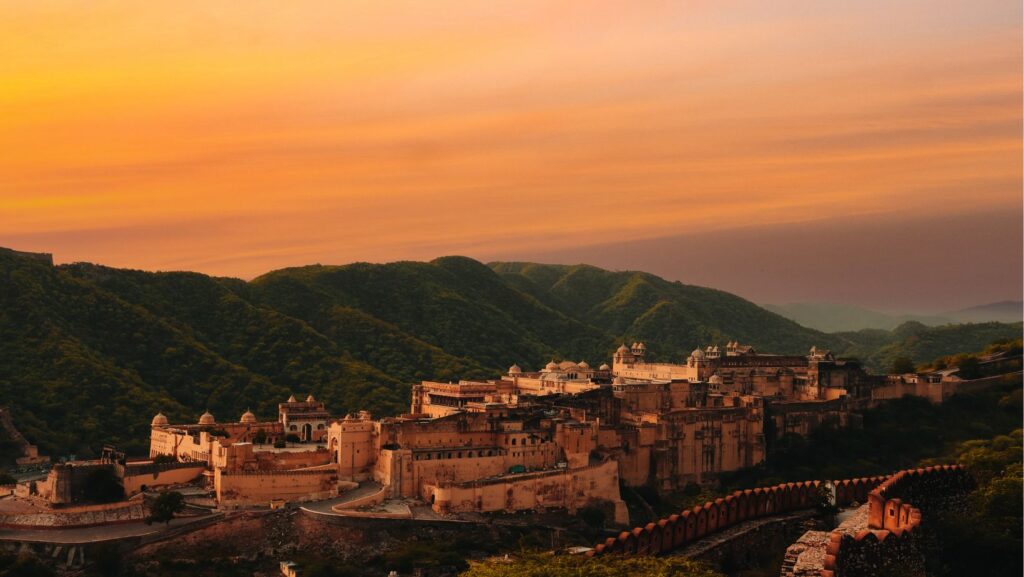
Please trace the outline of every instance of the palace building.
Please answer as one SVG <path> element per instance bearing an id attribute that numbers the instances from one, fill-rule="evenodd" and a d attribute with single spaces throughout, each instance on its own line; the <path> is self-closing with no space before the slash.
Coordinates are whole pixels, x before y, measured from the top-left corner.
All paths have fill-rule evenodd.
<path id="1" fill-rule="evenodd" d="M 870 376 L 857 362 L 835 358 L 829 351 L 814 348 L 806 355 L 769 355 L 732 341 L 721 349 L 716 345 L 695 349 L 680 364 L 648 362 L 643 342 L 617 348 L 611 362 L 595 368 L 585 361 L 551 361 L 534 373 L 513 365 L 498 379 L 444 383 L 425 381 L 413 386 L 408 414 L 375 419 L 365 411 L 335 419 L 312 395 L 299 402 L 294 396 L 278 406 L 278 420 L 262 422 L 248 411 L 237 422 L 221 423 L 207 412 L 194 424 L 172 426 L 162 414 L 153 419 L 150 457 L 200 465 L 220 505 L 318 499 L 367 481 L 380 484 L 380 499 L 412 500 L 427 504 L 440 514 L 606 506 L 620 522 L 627 516 L 619 492 L 620 483 L 671 491 L 763 462 L 768 437 L 790 433 L 805 434 L 821 424 L 856 425 L 855 410 L 906 392 L 942 401 L 945 385 L 902 376 Z"/>

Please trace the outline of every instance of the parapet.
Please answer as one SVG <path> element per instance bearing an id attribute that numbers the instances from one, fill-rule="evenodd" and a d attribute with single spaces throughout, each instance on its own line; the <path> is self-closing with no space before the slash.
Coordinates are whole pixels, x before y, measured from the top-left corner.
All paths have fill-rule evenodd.
<path id="1" fill-rule="evenodd" d="M 617 553 L 631 555 L 656 555 L 676 549 L 746 521 L 812 508 L 818 503 L 818 492 L 828 485 L 826 481 L 809 481 L 785 483 L 773 486 L 737 491 L 723 498 L 716 499 L 652 523 L 623 532 L 616 538 L 609 538 L 595 546 L 587 555 L 594 556 Z M 848 505 L 853 502 L 864 502 L 871 490 L 885 481 L 886 476 L 832 481 L 838 505 Z"/>

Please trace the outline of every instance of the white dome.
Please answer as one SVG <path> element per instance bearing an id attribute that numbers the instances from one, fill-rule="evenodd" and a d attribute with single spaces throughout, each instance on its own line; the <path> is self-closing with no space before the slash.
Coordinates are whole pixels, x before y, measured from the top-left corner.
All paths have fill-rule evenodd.
<path id="1" fill-rule="evenodd" d="M 215 424 L 215 419 L 213 415 L 208 411 L 200 417 L 198 424 L 203 425 L 211 425 Z"/>
<path id="2" fill-rule="evenodd" d="M 611 368 L 607 363 L 600 365 L 599 370 L 602 371 L 609 371 Z"/>
<path id="3" fill-rule="evenodd" d="M 723 381 L 722 377 L 717 374 L 710 376 L 708 383 L 713 384 L 717 384 L 719 385 L 723 383 Z"/>
<path id="4" fill-rule="evenodd" d="M 157 427 L 158 426 L 168 426 L 169 422 L 166 416 L 162 412 L 158 412 L 151 422 L 151 426 Z"/>
<path id="5" fill-rule="evenodd" d="M 696 349 L 691 353 L 691 357 L 698 359 L 702 359 L 705 358 L 705 354 L 700 348 Z"/>
<path id="6" fill-rule="evenodd" d="M 580 361 L 577 365 L 578 369 L 586 370 L 590 369 L 590 368 L 589 364 L 584 361 Z"/>

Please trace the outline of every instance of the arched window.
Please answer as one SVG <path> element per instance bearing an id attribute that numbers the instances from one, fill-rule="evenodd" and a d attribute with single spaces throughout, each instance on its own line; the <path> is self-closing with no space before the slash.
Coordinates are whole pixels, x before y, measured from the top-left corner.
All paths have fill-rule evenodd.
<path id="1" fill-rule="evenodd" d="M 517 443 L 517 439 L 516 438 L 512 438 L 511 441 L 511 443 L 514 447 Z"/>

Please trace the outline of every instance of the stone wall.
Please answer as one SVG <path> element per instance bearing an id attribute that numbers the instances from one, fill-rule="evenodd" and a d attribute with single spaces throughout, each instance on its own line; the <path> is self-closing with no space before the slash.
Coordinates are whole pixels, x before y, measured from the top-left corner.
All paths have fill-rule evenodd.
<path id="1" fill-rule="evenodd" d="M 619 495 L 618 465 L 615 461 L 609 460 L 600 464 L 576 469 L 568 469 L 504 476 L 494 479 L 465 483 L 428 486 L 426 491 L 433 503 L 434 510 L 441 513 L 509 511 L 554 508 L 565 508 L 572 514 L 578 509 L 594 502 L 607 501 L 615 505 L 617 523 L 624 523 L 628 521 L 625 505 Z"/>
<path id="2" fill-rule="evenodd" d="M 813 507 L 817 501 L 817 495 L 828 482 L 822 481 L 807 481 L 796 483 L 787 483 L 769 487 L 737 491 L 727 497 L 714 500 L 653 523 L 620 533 L 619 537 L 611 537 L 596 545 L 590 555 L 598 556 L 613 553 L 633 555 L 654 555 L 668 552 L 743 522 Z M 865 502 L 871 490 L 885 481 L 886 477 L 871 477 L 830 482 L 835 490 L 836 505 L 846 506 L 854 502 Z"/>
<path id="3" fill-rule="evenodd" d="M 323 499 L 336 496 L 338 476 L 334 469 L 326 469 L 277 471 L 227 472 L 217 468 L 214 479 L 218 503 L 227 506 L 247 505 L 263 503 L 268 503 L 272 500 L 301 501 Z"/>
<path id="4" fill-rule="evenodd" d="M 865 577 L 878 574 L 882 570 L 897 570 L 904 575 L 924 575 L 924 560 L 919 546 L 923 517 L 922 512 L 937 511 L 949 508 L 970 491 L 972 480 L 964 468 L 958 465 L 946 465 L 902 471 L 892 476 L 869 493 L 865 516 L 861 516 L 862 521 L 851 526 L 842 526 L 830 533 L 822 563 L 821 577 Z"/>
<path id="5" fill-rule="evenodd" d="M 122 479 L 125 495 L 130 497 L 140 492 L 145 488 L 150 488 L 188 483 L 199 477 L 207 469 L 204 463 L 166 463 L 152 464 L 117 466 Z"/>
<path id="6" fill-rule="evenodd" d="M 0 526 L 10 528 L 57 529 L 94 526 L 143 520 L 147 515 L 146 507 L 139 499 L 126 502 L 63 509 L 45 510 L 0 515 Z"/>

